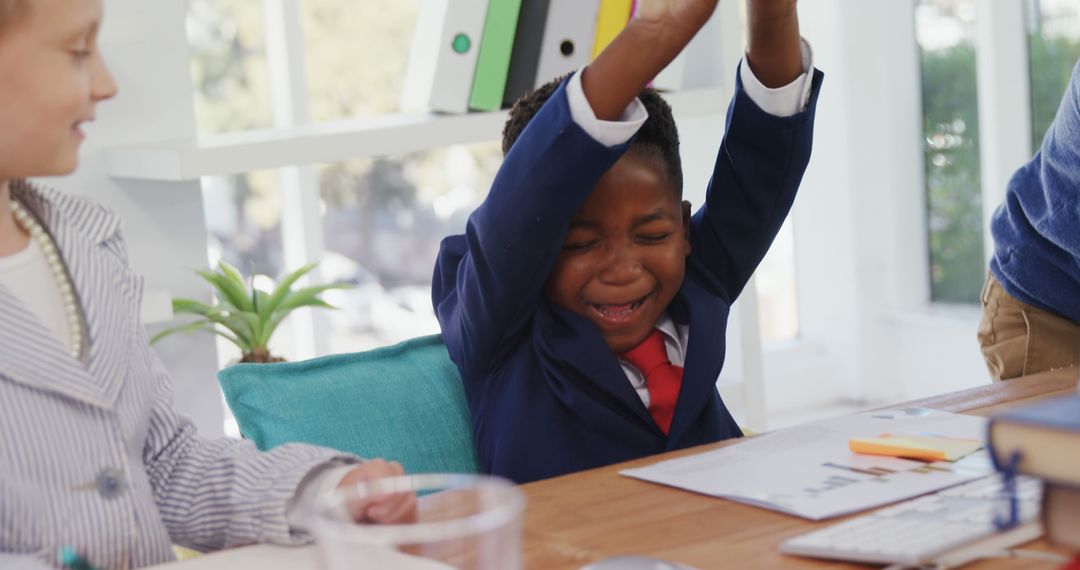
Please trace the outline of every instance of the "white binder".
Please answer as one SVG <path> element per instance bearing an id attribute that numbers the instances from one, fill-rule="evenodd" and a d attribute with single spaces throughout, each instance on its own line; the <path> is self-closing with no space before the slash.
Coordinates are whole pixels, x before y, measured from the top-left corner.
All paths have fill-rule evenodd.
<path id="1" fill-rule="evenodd" d="M 557 77 L 577 69 L 587 64 L 590 60 L 596 32 L 597 19 L 600 0 L 550 0 L 535 84 L 539 87 Z"/>
<path id="2" fill-rule="evenodd" d="M 424 0 L 420 7 L 403 88 L 402 109 L 406 111 L 420 111 L 431 110 L 453 113 L 467 112 L 489 0 Z"/>

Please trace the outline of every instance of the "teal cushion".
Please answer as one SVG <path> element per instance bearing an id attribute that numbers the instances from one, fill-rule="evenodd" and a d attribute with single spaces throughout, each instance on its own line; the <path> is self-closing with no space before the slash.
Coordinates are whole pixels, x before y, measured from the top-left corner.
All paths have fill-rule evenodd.
<path id="1" fill-rule="evenodd" d="M 458 370 L 449 357 L 440 335 L 411 339 L 398 345 L 360 353 L 336 355 L 306 361 L 268 364 L 239 364 L 220 371 L 218 376 L 227 402 L 236 417 L 242 434 L 264 450 L 289 442 L 301 442 L 321 445 L 369 458 L 380 457 L 400 462 L 409 473 L 441 472 L 478 473 L 467 404 Z"/>

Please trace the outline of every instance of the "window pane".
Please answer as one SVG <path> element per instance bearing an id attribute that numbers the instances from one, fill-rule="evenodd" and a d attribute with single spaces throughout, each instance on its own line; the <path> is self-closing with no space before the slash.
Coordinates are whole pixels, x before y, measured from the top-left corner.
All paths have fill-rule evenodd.
<path id="1" fill-rule="evenodd" d="M 208 177 L 203 180 L 203 198 L 210 243 L 209 248 L 210 261 L 214 264 L 220 259 L 239 268 L 245 275 L 260 274 L 276 279 L 282 272 L 281 221 L 281 202 L 276 173 L 272 171 L 261 171 L 238 176 Z"/>
<path id="2" fill-rule="evenodd" d="M 322 167 L 320 174 L 321 195 L 324 207 L 323 226 L 326 251 L 322 269 L 324 279 L 353 283 L 355 289 L 328 292 L 327 300 L 343 309 L 330 314 L 331 330 L 330 348 L 332 353 L 363 350 L 439 331 L 431 304 L 431 277 L 440 242 L 447 235 L 463 232 L 468 216 L 485 197 L 503 156 L 496 142 L 478 145 L 458 146 L 394 158 L 356 160 Z"/>
<path id="3" fill-rule="evenodd" d="M 380 159 L 362 159 L 319 167 L 320 191 L 326 252 L 320 267 L 323 282 L 345 282 L 354 285 L 352 289 L 326 291 L 324 298 L 342 310 L 326 312 L 330 328 L 329 351 L 333 353 L 356 352 L 439 331 L 431 303 L 431 277 L 440 241 L 448 235 L 463 232 L 469 215 L 485 197 L 503 156 L 498 144 L 455 146 L 417 154 Z M 267 283 L 296 268 L 284 267 L 281 231 L 282 211 L 277 172 L 267 171 L 232 177 L 208 177 L 203 184 L 206 215 L 210 236 L 210 264 L 220 259 L 237 266 L 246 277 Z M 292 319 L 286 319 L 270 341 L 272 354 L 294 360 Z M 221 344 L 223 366 L 239 358 L 239 351 Z"/>
<path id="4" fill-rule="evenodd" d="M 250 0 L 190 0 L 187 24 L 191 53 L 191 70 L 195 91 L 197 125 L 200 133 L 216 133 L 272 126 L 272 119 L 267 62 L 265 53 L 261 2 Z"/>
<path id="5" fill-rule="evenodd" d="M 1075 0 L 1027 0 L 1029 30 L 1029 47 L 1031 74 L 1032 136 L 1033 148 L 1040 148 L 1043 137 L 1054 117 L 1074 66 L 1080 58 L 1080 3 Z"/>
<path id="6" fill-rule="evenodd" d="M 940 302 L 977 303 L 984 274 L 978 116 L 974 36 L 975 0 L 919 0 L 916 9 L 916 32 L 921 54 L 925 147 L 924 156 L 928 212 L 929 256 L 932 300 Z"/>
<path id="7" fill-rule="evenodd" d="M 420 0 L 395 0 L 386 2 L 346 0 L 304 0 L 303 7 L 306 61 L 312 120 L 318 122 L 398 111 L 409 53 Z"/>
<path id="8" fill-rule="evenodd" d="M 760 326 L 760 332 L 763 342 L 791 340 L 797 337 L 799 331 L 794 244 L 791 216 L 789 216 L 772 245 L 768 253 L 754 274 L 758 298 L 758 315 Z"/>

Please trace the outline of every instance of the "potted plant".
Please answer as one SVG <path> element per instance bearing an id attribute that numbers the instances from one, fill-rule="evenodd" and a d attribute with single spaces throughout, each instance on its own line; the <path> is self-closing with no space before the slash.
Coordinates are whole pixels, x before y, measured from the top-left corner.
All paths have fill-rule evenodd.
<path id="1" fill-rule="evenodd" d="M 335 284 L 321 285 L 292 290 L 292 286 L 318 264 L 311 263 L 285 276 L 270 293 L 247 284 L 237 269 L 222 261 L 216 271 L 196 271 L 198 275 L 211 284 L 215 291 L 219 303 L 211 305 L 188 299 L 173 299 L 173 313 L 197 316 L 195 321 L 167 329 L 155 335 L 150 342 L 154 344 L 167 336 L 180 332 L 188 333 L 202 331 L 221 336 L 237 346 L 243 354 L 240 362 L 251 363 L 281 362 L 285 359 L 271 355 L 268 345 L 273 333 L 290 312 L 300 307 L 337 308 L 320 299 L 320 294 L 326 290 L 348 288 L 349 284 Z"/>

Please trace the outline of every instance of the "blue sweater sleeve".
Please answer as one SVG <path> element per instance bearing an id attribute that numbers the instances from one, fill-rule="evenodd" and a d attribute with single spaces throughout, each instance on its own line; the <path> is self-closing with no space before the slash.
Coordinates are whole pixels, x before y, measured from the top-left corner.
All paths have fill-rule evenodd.
<path id="1" fill-rule="evenodd" d="M 1044 138 L 1041 148 L 1030 161 L 1016 171 L 1009 181 L 1004 202 L 994 214 L 991 224 L 995 250 L 991 263 L 991 271 L 1009 294 L 1020 301 L 1048 310 L 1080 323 L 1080 62 L 1077 62 L 1054 119 Z"/>
<path id="2" fill-rule="evenodd" d="M 500 362 L 503 350 L 513 345 L 542 299 L 544 283 L 560 251 L 569 220 L 590 193 L 600 177 L 616 162 L 629 145 L 606 147 L 588 136 L 572 119 L 564 82 L 526 127 L 506 157 L 484 202 L 469 218 L 465 234 L 448 237 L 442 243 L 433 275 L 433 303 L 450 356 L 466 375 L 486 373 Z"/>
<path id="3" fill-rule="evenodd" d="M 1030 166 L 1033 171 L 1027 174 L 1036 178 L 1037 182 L 1029 185 L 1044 190 L 1037 196 L 1046 200 L 1046 211 L 1034 210 L 1031 221 L 1043 235 L 1052 236 L 1060 234 L 1064 243 L 1074 255 L 1080 257 L 1080 229 L 1077 225 L 1080 208 L 1080 62 L 1076 63 L 1054 119 L 1045 136 L 1038 156 L 1034 158 Z"/>
<path id="4" fill-rule="evenodd" d="M 730 302 L 735 300 L 766 253 L 789 212 L 811 154 L 815 107 L 823 79 L 821 71 L 814 71 L 809 105 L 801 113 L 788 117 L 776 117 L 760 109 L 743 89 L 737 73 L 737 91 L 728 109 L 727 126 L 707 192 L 705 204 L 694 215 L 691 226 L 691 254 L 687 267 Z"/>

